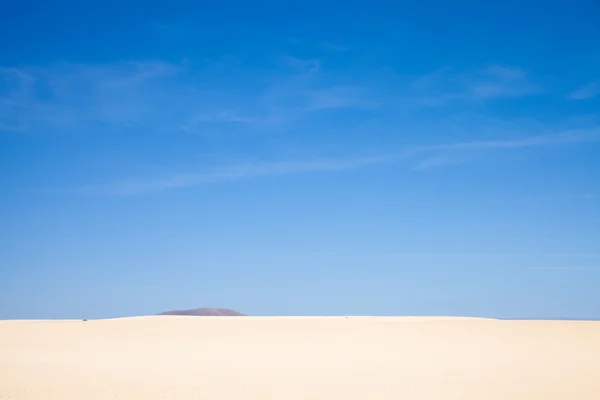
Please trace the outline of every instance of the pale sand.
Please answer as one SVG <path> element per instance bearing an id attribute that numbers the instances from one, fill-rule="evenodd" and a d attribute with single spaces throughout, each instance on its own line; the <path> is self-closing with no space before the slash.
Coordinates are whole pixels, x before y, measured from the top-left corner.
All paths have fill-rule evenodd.
<path id="1" fill-rule="evenodd" d="M 380 399 L 545 400 L 558 399 L 571 400 L 600 399 L 600 322 L 554 321 L 506 321 L 460 318 L 294 317 L 187 317 L 163 316 L 90 321 L 0 321 L 0 399 L 9 399 L 141 399 L 228 399 L 306 400 L 311 399 Z"/>

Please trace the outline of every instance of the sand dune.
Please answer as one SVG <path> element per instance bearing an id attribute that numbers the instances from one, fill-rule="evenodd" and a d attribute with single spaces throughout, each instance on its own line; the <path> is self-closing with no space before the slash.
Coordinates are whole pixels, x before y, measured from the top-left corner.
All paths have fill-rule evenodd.
<path id="1" fill-rule="evenodd" d="M 304 400 L 309 399 L 461 399 L 465 400 L 600 399 L 600 322 L 556 321 L 506 321 L 464 318 L 390 317 L 206 317 L 155 316 L 92 321 L 0 321 L 0 399 L 133 399 L 209 399 L 213 400 L 268 399 Z"/>

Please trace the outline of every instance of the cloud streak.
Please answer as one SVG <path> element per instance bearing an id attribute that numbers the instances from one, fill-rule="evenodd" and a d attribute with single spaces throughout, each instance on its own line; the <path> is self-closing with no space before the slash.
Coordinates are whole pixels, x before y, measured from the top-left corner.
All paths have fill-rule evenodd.
<path id="1" fill-rule="evenodd" d="M 568 98 L 572 100 L 585 100 L 594 98 L 600 95 L 600 79 L 589 83 L 575 90 L 569 94 Z"/>
<path id="2" fill-rule="evenodd" d="M 238 130 L 267 131 L 293 126 L 303 121 L 319 117 L 321 113 L 336 110 L 368 110 L 372 112 L 385 107 L 394 107 L 394 100 L 381 95 L 382 87 L 369 85 L 368 80 L 358 83 L 352 74 L 329 71 L 322 60 L 315 58 L 300 58 L 284 54 L 276 57 L 273 65 L 251 68 L 239 62 L 203 63 L 192 65 L 188 62 L 172 63 L 162 61 L 124 62 L 100 65 L 60 64 L 19 68 L 0 68 L 0 130 L 27 132 L 94 132 L 140 128 L 147 132 L 176 133 L 201 133 L 216 129 L 218 125 L 235 123 Z M 490 100 L 528 95 L 539 91 L 524 71 L 513 67 L 494 65 L 472 71 L 459 71 L 449 67 L 421 77 L 398 89 L 402 97 L 418 107 Z M 243 80 L 232 79 L 238 72 Z"/>
<path id="3" fill-rule="evenodd" d="M 210 62 L 193 65 L 183 62 L 178 64 L 159 61 L 125 62 L 101 65 L 85 65 L 66 63 L 42 67 L 0 68 L 0 130 L 30 132 L 81 132 L 108 131 L 116 129 L 142 128 L 149 132 L 173 133 L 178 132 L 196 133 L 215 128 L 216 124 L 235 123 L 249 129 L 269 130 L 301 120 L 318 111 L 373 107 L 374 101 L 366 97 L 366 92 L 350 80 L 331 80 L 323 69 L 320 60 L 281 56 L 273 66 L 250 68 L 235 62 L 221 63 L 217 66 Z M 246 79 L 235 81 L 236 72 Z"/>
<path id="4" fill-rule="evenodd" d="M 100 66 L 95 66 L 72 64 L 63 64 L 46 67 L 31 67 L 19 69 L 0 69 L 0 82 L 4 83 L 0 92 L 0 124 L 21 131 L 44 131 L 57 130 L 62 132 L 97 126 L 120 126 L 128 124 L 141 124 L 156 120 L 157 115 L 164 115 L 172 109 L 164 106 L 170 99 L 171 92 L 165 90 L 165 82 L 178 75 L 184 70 L 185 66 L 156 61 L 158 62 L 126 62 Z M 157 101 L 158 93 L 167 97 Z"/>
<path id="5" fill-rule="evenodd" d="M 87 185 L 81 188 L 85 192 L 93 194 L 116 195 L 132 195 L 169 189 L 184 188 L 197 186 L 210 183 L 261 177 L 275 176 L 322 171 L 340 171 L 358 168 L 363 166 L 387 162 L 391 158 L 384 156 L 378 157 L 369 157 L 342 159 L 328 159 L 309 161 L 264 163 L 259 163 L 225 167 L 196 172 L 176 174 L 160 179 L 143 182 L 129 182 L 107 185 Z"/>
<path id="6" fill-rule="evenodd" d="M 116 63 L 107 65 L 58 64 L 44 67 L 0 68 L 0 131 L 39 133 L 50 132 L 107 132 L 133 130 L 139 135 L 158 133 L 204 134 L 208 137 L 217 137 L 212 133 L 241 136 L 245 133 L 294 130 L 304 132 L 317 126 L 319 131 L 306 136 L 328 135 L 321 122 L 342 125 L 362 111 L 365 115 L 385 116 L 384 103 L 394 101 L 376 95 L 378 89 L 356 84 L 353 74 L 333 73 L 324 67 L 328 64 L 318 59 L 305 59 L 284 55 L 276 58 L 275 65 L 253 69 L 236 63 L 195 65 L 157 61 Z M 411 146 L 383 151 L 380 155 L 306 160 L 253 162 L 246 165 L 205 166 L 194 171 L 171 174 L 146 181 L 134 181 L 104 185 L 87 185 L 83 190 L 90 193 L 133 194 L 195 186 L 222 181 L 322 171 L 338 171 L 409 160 L 415 170 L 428 170 L 466 162 L 480 153 L 596 142 L 600 139 L 600 129 L 576 129 L 550 134 L 524 136 L 512 139 L 480 140 L 422 146 Z M 421 99 L 436 104 L 455 102 L 478 102 L 538 93 L 539 89 L 522 69 L 494 65 L 468 72 L 447 68 L 419 78 L 411 84 L 405 82 L 406 96 L 422 106 Z M 324 113 L 341 110 L 347 112 L 330 119 Z M 397 105 L 388 104 L 387 112 L 398 112 Z M 239 72 L 244 79 L 236 80 L 234 72 Z M 386 126 L 386 130 L 395 130 L 396 126 Z M 590 96 L 589 88 L 583 95 Z"/>
<path id="7" fill-rule="evenodd" d="M 496 99 L 520 97 L 539 93 L 541 89 L 531 82 L 525 71 L 517 68 L 497 65 L 493 65 L 473 72 L 458 71 L 448 67 L 427 75 L 418 78 L 412 84 L 412 89 L 416 100 L 424 105 L 435 106 L 444 105 L 450 102 L 463 101 L 487 101 Z"/>
<path id="8" fill-rule="evenodd" d="M 600 140 L 600 130 L 570 131 L 554 135 L 530 137 L 512 140 L 497 140 L 466 142 L 433 146 L 409 147 L 372 156 L 364 156 L 349 158 L 326 158 L 315 160 L 275 162 L 259 162 L 250 164 L 219 167 L 187 173 L 174 174 L 158 179 L 141 182 L 128 182 L 105 185 L 87 185 L 81 188 L 85 193 L 111 195 L 133 195 L 164 190 L 193 187 L 211 183 L 272 176 L 280 176 L 305 173 L 351 170 L 369 166 L 392 163 L 415 156 L 429 154 L 428 158 L 418 164 L 417 169 L 425 169 L 448 164 L 447 159 L 452 152 L 458 152 L 466 150 L 473 152 L 485 152 L 485 151 L 583 143 Z M 441 150 L 446 153 L 438 159 L 429 155 Z"/>
<path id="9" fill-rule="evenodd" d="M 421 147 L 420 150 L 472 150 L 479 151 L 501 149 L 521 148 L 532 147 L 550 146 L 579 143 L 594 142 L 600 140 L 600 129 L 586 129 L 570 130 L 556 134 L 535 136 L 509 140 L 499 140 L 477 141 L 466 142 L 433 146 Z"/>

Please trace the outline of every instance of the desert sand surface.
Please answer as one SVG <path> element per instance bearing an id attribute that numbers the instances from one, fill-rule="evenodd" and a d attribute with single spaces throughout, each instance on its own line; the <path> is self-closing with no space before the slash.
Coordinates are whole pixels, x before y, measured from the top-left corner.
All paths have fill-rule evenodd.
<path id="1" fill-rule="evenodd" d="M 505 321 L 489 319 L 414 317 L 214 317 L 153 316 L 105 320 L 0 321 L 0 399 L 83 399 L 208 399 L 212 400 L 267 399 L 371 399 L 458 399 L 467 400 L 500 399 L 505 400 L 600 399 L 600 321 Z"/>

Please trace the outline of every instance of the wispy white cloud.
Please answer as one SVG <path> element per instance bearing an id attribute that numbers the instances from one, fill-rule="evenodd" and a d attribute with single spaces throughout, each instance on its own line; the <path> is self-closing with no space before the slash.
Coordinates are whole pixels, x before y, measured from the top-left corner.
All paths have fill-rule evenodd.
<path id="1" fill-rule="evenodd" d="M 539 88 L 532 84 L 524 71 L 516 68 L 495 65 L 487 68 L 479 72 L 468 86 L 473 97 L 480 99 L 488 99 L 506 97 L 515 97 L 532 94 L 538 92 Z"/>
<path id="2" fill-rule="evenodd" d="M 0 68 L 0 118 L 0 130 L 47 132 L 54 130 L 84 132 L 109 128 L 116 129 L 142 128 L 147 131 L 200 132 L 215 128 L 215 124 L 235 123 L 248 129 L 263 130 L 279 129 L 313 117 L 315 112 L 358 109 L 376 111 L 384 107 L 386 101 L 393 101 L 377 95 L 381 89 L 327 70 L 321 60 L 314 58 L 300 58 L 284 54 L 274 58 L 276 64 L 264 69 L 253 69 L 232 61 L 224 61 L 217 67 L 211 64 L 193 66 L 185 62 L 177 64 L 159 61 L 125 62 L 101 65 L 59 64 L 42 67 Z M 503 97 L 514 97 L 536 92 L 538 88 L 531 84 L 527 74 L 519 69 L 500 66 L 491 66 L 472 72 L 468 72 L 447 68 L 417 79 L 410 88 L 405 88 L 405 96 L 416 105 L 445 104 L 459 100 L 479 101 Z M 230 78 L 239 67 L 247 80 L 232 82 Z M 214 126 L 204 126 L 209 122 Z"/>
<path id="3" fill-rule="evenodd" d="M 425 170 L 444 166 L 460 164 L 468 161 L 475 156 L 483 152 L 538 147 L 545 147 L 584 143 L 590 143 L 600 141 L 600 129 L 577 129 L 551 134 L 510 139 L 477 141 L 472 141 L 449 144 L 445 144 L 416 147 L 412 150 L 416 153 L 423 153 L 429 155 L 419 162 L 414 168 L 420 170 Z"/>
<path id="4" fill-rule="evenodd" d="M 59 64 L 44 67 L 0 68 L 0 130 L 45 132 L 52 131 L 90 131 L 98 129 L 135 127 L 150 130 L 191 132 L 206 129 L 205 123 L 229 123 L 246 124 L 253 129 L 266 129 L 295 122 L 319 110 L 371 107 L 374 101 L 365 98 L 365 91 L 353 84 L 327 79 L 318 59 L 305 59 L 282 55 L 271 68 L 253 69 L 229 62 L 217 68 L 211 64 L 190 66 L 188 62 L 177 64 L 158 61 L 148 62 L 125 62 L 101 65 Z M 232 82 L 230 76 L 237 67 L 242 75 L 249 74 L 249 80 Z M 227 79 L 223 79 L 224 70 L 228 73 Z"/>
<path id="5" fill-rule="evenodd" d="M 288 66 L 294 69 L 304 73 L 315 73 L 319 72 L 321 68 L 321 64 L 320 60 L 316 59 L 304 59 L 285 54 L 280 55 L 280 59 L 283 64 Z"/>
<path id="6" fill-rule="evenodd" d="M 376 107 L 376 102 L 372 100 L 367 100 L 356 87 L 342 86 L 338 86 L 320 90 L 310 90 L 306 92 L 308 99 L 306 107 L 311 111 L 331 109 L 342 108 L 371 108 Z"/>
<path id="7" fill-rule="evenodd" d="M 420 146 L 410 147 L 384 152 L 378 155 L 350 157 L 346 158 L 325 158 L 314 160 L 274 162 L 259 162 L 241 165 L 215 167 L 191 172 L 177 173 L 153 180 L 138 182 L 127 182 L 104 185 L 87 185 L 82 188 L 83 192 L 110 195 L 132 195 L 169 189 L 192 187 L 210 183 L 271 176 L 277 176 L 313 172 L 340 171 L 355 169 L 368 166 L 395 162 L 415 156 L 424 155 L 428 157 L 419 164 L 421 170 L 447 164 L 446 160 L 453 156 L 452 152 L 466 150 L 481 152 L 499 149 L 512 149 L 525 147 L 580 143 L 595 140 L 600 140 L 600 130 L 585 133 L 574 131 L 541 137 L 524 138 L 517 140 L 506 140 L 467 142 L 434 146 Z M 440 150 L 444 152 L 437 161 L 431 154 Z M 461 157 L 460 152 L 456 157 Z"/>
<path id="8" fill-rule="evenodd" d="M 544 135 L 505 140 L 492 140 L 464 142 L 453 144 L 448 144 L 433 146 L 422 147 L 423 150 L 488 150 L 517 148 L 532 147 L 549 146 L 573 143 L 579 143 L 594 142 L 600 140 L 600 128 L 594 128 L 590 129 L 585 129 L 569 130 L 559 133 Z"/>
<path id="9" fill-rule="evenodd" d="M 181 125 L 181 129 L 186 132 L 192 132 L 201 128 L 201 126 L 208 124 L 222 123 L 241 124 L 252 124 L 256 119 L 240 114 L 237 110 L 222 109 L 224 110 L 217 110 L 211 113 L 200 113 L 189 118 L 185 123 Z"/>
<path id="10" fill-rule="evenodd" d="M 596 97 L 600 95 L 600 80 L 596 80 L 580 87 L 569 94 L 568 98 L 572 100 L 582 100 L 591 99 Z"/>
<path id="11" fill-rule="evenodd" d="M 447 67 L 433 73 L 419 77 L 412 84 L 413 92 L 416 100 L 422 104 L 433 106 L 443 105 L 453 101 L 483 101 L 503 98 L 518 97 L 538 93 L 541 89 L 532 83 L 526 73 L 522 69 L 497 65 L 493 65 L 479 70 L 470 72 L 460 71 Z"/>
<path id="12" fill-rule="evenodd" d="M 286 56 L 282 58 L 285 64 L 291 67 L 294 72 L 291 76 L 279 80 L 261 93 L 255 106 L 259 116 L 256 120 L 262 122 L 261 126 L 277 127 L 291 124 L 318 111 L 341 109 L 373 109 L 378 103 L 368 95 L 366 88 L 352 84 L 343 84 L 334 79 L 329 79 L 326 73 L 322 71 L 320 62 L 316 60 L 304 60 Z"/>
<path id="13" fill-rule="evenodd" d="M 96 130 L 137 128 L 140 133 L 158 130 L 173 132 L 200 132 L 224 126 L 236 134 L 245 129 L 266 131 L 284 126 L 298 126 L 303 120 L 330 110 L 378 110 L 383 100 L 374 95 L 376 91 L 327 70 L 324 63 L 317 59 L 305 59 L 284 55 L 276 59 L 276 66 L 251 72 L 243 66 L 245 79 L 230 84 L 232 74 L 220 75 L 224 69 L 239 67 L 234 63 L 226 68 L 211 66 L 208 72 L 187 63 L 147 62 L 126 62 L 103 65 L 60 64 L 44 67 L 0 68 L 0 130 L 45 132 L 50 130 L 82 132 Z M 211 182 L 307 172 L 351 169 L 369 165 L 394 162 L 404 158 L 416 163 L 415 169 L 423 170 L 465 162 L 481 152 L 593 142 L 600 139 L 600 129 L 576 129 L 550 134 L 522 136 L 508 140 L 503 132 L 498 140 L 478 140 L 422 146 L 412 146 L 385 152 L 380 156 L 275 162 L 259 162 L 242 165 L 209 167 L 196 171 L 179 173 L 143 182 L 136 181 L 103 186 L 87 185 L 85 191 L 119 194 L 131 194 L 173 188 L 191 187 Z M 457 100 L 474 102 L 506 97 L 515 97 L 536 93 L 539 89 L 523 70 L 502 66 L 492 66 L 473 72 L 458 71 L 448 68 L 418 79 L 407 91 L 417 103 L 424 99 L 436 104 Z M 218 79 L 210 79 L 213 72 Z"/>
<path id="14" fill-rule="evenodd" d="M 325 171 L 338 171 L 352 169 L 371 164 L 379 164 L 387 161 L 389 157 L 381 156 L 379 157 L 366 157 L 342 159 L 328 159 L 305 161 L 258 163 L 217 168 L 201 171 L 181 173 L 154 180 L 143 182 L 128 182 L 106 185 L 87 185 L 81 188 L 85 192 L 94 194 L 117 195 L 131 195 L 162 190 L 198 186 L 203 184 L 234 180 L 262 177 L 295 174 L 306 172 Z"/>
<path id="15" fill-rule="evenodd" d="M 4 82 L 4 89 L 0 93 L 0 124 L 22 131 L 32 130 L 45 131 L 56 129 L 62 130 L 88 128 L 96 124 L 119 125 L 156 120 L 156 115 L 161 113 L 164 105 L 163 100 L 157 100 L 157 94 L 163 92 L 161 86 L 165 80 L 180 73 L 184 66 L 161 62 L 124 62 L 102 66 L 94 66 L 74 64 L 63 64 L 46 67 L 30 67 L 18 69 L 0 69 L 0 81 Z"/>

